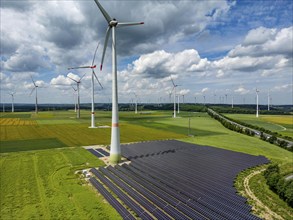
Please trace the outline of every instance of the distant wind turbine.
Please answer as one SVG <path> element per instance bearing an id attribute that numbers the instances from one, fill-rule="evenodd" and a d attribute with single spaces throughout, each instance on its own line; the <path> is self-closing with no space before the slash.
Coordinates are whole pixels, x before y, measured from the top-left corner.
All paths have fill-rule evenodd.
<path id="1" fill-rule="evenodd" d="M 38 92 L 37 94 L 38 88 L 40 86 L 37 85 L 31 75 L 31 79 L 33 83 L 34 87 L 31 92 L 30 95 L 32 94 L 35 89 L 35 113 L 38 114 Z"/>
<path id="2" fill-rule="evenodd" d="M 260 90 L 256 89 L 256 117 L 259 117 L 259 110 L 258 103 L 259 105 L 258 100 L 258 95 L 259 91 Z"/>
<path id="3" fill-rule="evenodd" d="M 100 70 L 102 70 L 104 58 L 107 46 L 110 33 L 110 30 L 112 30 L 112 120 L 111 137 L 110 158 L 110 162 L 114 164 L 118 163 L 121 159 L 120 136 L 119 124 L 118 105 L 118 99 L 117 76 L 117 65 L 116 42 L 116 27 L 121 27 L 135 25 L 140 25 L 145 23 L 143 22 L 132 22 L 122 23 L 118 22 L 115 18 L 111 18 L 99 2 L 98 0 L 94 0 L 106 20 L 108 24 L 108 28 L 107 28 L 102 57 L 101 63 Z"/>
<path id="4" fill-rule="evenodd" d="M 174 99 L 174 112 L 173 117 L 176 118 L 176 87 L 180 86 L 176 84 L 175 84 L 171 76 L 170 79 L 171 77 L 171 81 L 173 85 Z"/>
<path id="5" fill-rule="evenodd" d="M 171 103 L 171 101 L 172 91 L 170 91 L 169 93 L 168 91 L 169 97 L 169 103 Z"/>
<path id="6" fill-rule="evenodd" d="M 137 101 L 138 97 L 136 93 L 134 93 L 135 97 L 135 114 L 139 113 L 137 111 Z"/>
<path id="7" fill-rule="evenodd" d="M 178 101 L 178 107 L 177 112 L 179 115 L 180 111 L 180 95 L 178 93 L 177 97 Z"/>
<path id="8" fill-rule="evenodd" d="M 268 90 L 268 111 L 270 111 L 270 90 Z"/>
<path id="9" fill-rule="evenodd" d="M 68 78 L 75 82 L 76 82 L 77 88 L 77 117 L 79 120 L 80 116 L 80 91 L 79 86 L 83 77 L 84 77 L 86 73 L 78 80 L 76 80 L 68 76 L 66 77 Z"/>
<path id="10" fill-rule="evenodd" d="M 95 77 L 97 81 L 102 89 L 103 89 L 103 87 L 100 82 L 94 70 L 96 67 L 96 65 L 94 65 L 96 54 L 99 47 L 99 44 L 98 44 L 95 51 L 91 66 L 72 67 L 69 67 L 68 70 L 72 69 L 89 68 L 92 70 L 92 75 L 91 79 L 92 85 L 92 93 L 91 102 L 92 100 L 91 107 L 91 124 L 90 128 L 96 128 L 95 123 L 95 117 L 94 100 L 94 79 Z"/>
<path id="11" fill-rule="evenodd" d="M 14 96 L 15 92 L 12 92 L 8 94 L 11 95 L 12 101 L 12 107 L 11 112 L 14 112 Z"/>

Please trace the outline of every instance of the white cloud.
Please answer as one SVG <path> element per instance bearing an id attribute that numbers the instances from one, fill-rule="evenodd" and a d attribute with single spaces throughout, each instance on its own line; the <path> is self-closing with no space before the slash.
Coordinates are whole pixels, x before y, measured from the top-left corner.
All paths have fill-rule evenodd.
<path id="1" fill-rule="evenodd" d="M 281 29 L 277 31 L 276 29 L 270 29 L 261 27 L 257 29 L 250 31 L 246 37 L 243 44 L 237 46 L 228 53 L 229 57 L 249 56 L 256 57 L 269 56 L 282 55 L 288 57 L 292 57 L 293 43 L 293 26 Z"/>
<path id="2" fill-rule="evenodd" d="M 201 91 L 201 93 L 206 93 L 210 91 L 210 89 L 206 87 L 207 88 L 203 88 Z"/>
<path id="3" fill-rule="evenodd" d="M 235 88 L 234 92 L 239 94 L 242 95 L 248 94 L 250 91 L 247 89 L 243 87 L 245 86 L 240 85 L 242 86 L 239 86 L 236 90 Z"/>
<path id="4" fill-rule="evenodd" d="M 274 91 L 280 91 L 291 92 L 292 95 L 293 91 L 293 84 L 286 84 L 282 85 L 279 85 L 274 87 L 273 90 Z"/>

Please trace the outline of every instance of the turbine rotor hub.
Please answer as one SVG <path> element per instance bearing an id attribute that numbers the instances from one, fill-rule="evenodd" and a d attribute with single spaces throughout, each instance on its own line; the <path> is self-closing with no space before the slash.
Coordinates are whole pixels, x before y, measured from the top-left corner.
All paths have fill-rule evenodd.
<path id="1" fill-rule="evenodd" d="M 118 22 L 115 18 L 109 22 L 109 26 L 114 27 L 116 27 L 118 23 Z"/>

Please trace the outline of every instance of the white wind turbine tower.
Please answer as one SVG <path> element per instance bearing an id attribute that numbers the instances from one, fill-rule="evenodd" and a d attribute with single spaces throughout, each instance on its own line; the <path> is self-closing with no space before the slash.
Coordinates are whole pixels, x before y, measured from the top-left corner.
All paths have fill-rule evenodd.
<path id="1" fill-rule="evenodd" d="M 259 91 L 260 90 L 256 89 L 256 117 L 259 117 L 259 113 L 258 100 L 258 95 Z"/>
<path id="2" fill-rule="evenodd" d="M 34 87 L 31 92 L 30 95 L 32 94 L 35 89 L 35 112 L 37 115 L 38 111 L 38 92 L 37 94 L 38 88 L 39 86 L 36 84 L 32 77 L 31 75 L 31 79 L 33 83 Z"/>
<path id="3" fill-rule="evenodd" d="M 76 98 L 75 103 L 75 114 L 77 111 L 77 101 L 78 97 L 76 94 L 75 100 Z M 74 91 L 74 96 L 75 94 L 77 91 L 77 90 L 73 85 L 72 87 Z"/>
<path id="4" fill-rule="evenodd" d="M 95 77 L 97 81 L 102 89 L 103 89 L 103 87 L 100 82 L 98 78 L 95 73 L 94 69 L 96 68 L 96 64 L 95 66 L 94 63 L 96 55 L 99 45 L 100 44 L 98 44 L 95 51 L 91 66 L 72 67 L 68 68 L 68 70 L 72 69 L 89 68 L 92 70 L 91 83 L 92 88 L 91 107 L 91 126 L 88 128 L 96 128 L 95 123 L 95 117 L 94 100 L 94 79 Z"/>
<path id="5" fill-rule="evenodd" d="M 112 19 L 99 2 L 98 0 L 95 0 L 95 2 L 108 23 L 108 27 L 106 33 L 101 63 L 100 70 L 102 70 L 103 63 L 106 50 L 111 29 L 112 31 L 112 120 L 111 137 L 110 158 L 110 162 L 114 164 L 118 163 L 121 159 L 120 136 L 119 124 L 118 105 L 117 70 L 117 66 L 116 43 L 116 27 L 121 27 L 135 25 L 140 25 L 145 23 L 143 22 L 132 22 L 122 23 L 118 22 L 115 18 Z"/>
<path id="6" fill-rule="evenodd" d="M 66 77 L 68 78 L 75 82 L 76 82 L 77 88 L 77 118 L 80 118 L 80 93 L 79 86 L 83 77 L 85 76 L 85 74 L 78 80 L 76 80 L 68 76 Z"/>
<path id="7" fill-rule="evenodd" d="M 171 104 L 171 101 L 172 91 L 170 91 L 169 93 L 168 91 L 169 97 L 169 101 Z"/>
<path id="8" fill-rule="evenodd" d="M 268 111 L 270 111 L 270 90 L 268 90 Z"/>
<path id="9" fill-rule="evenodd" d="M 14 112 L 14 96 L 15 92 L 10 93 L 8 94 L 11 95 L 12 101 L 12 105 L 11 112 Z"/>
<path id="10" fill-rule="evenodd" d="M 178 101 L 178 107 L 177 112 L 179 115 L 180 111 L 180 95 L 178 93 L 177 97 Z"/>
<path id="11" fill-rule="evenodd" d="M 173 117 L 176 118 L 176 87 L 178 87 L 178 85 L 174 83 L 173 79 L 171 78 L 173 77 L 170 77 L 173 85 L 174 97 L 174 112 Z"/>
<path id="12" fill-rule="evenodd" d="M 138 97 L 136 93 L 134 93 L 135 97 L 135 114 L 139 113 L 137 111 L 137 101 Z"/>

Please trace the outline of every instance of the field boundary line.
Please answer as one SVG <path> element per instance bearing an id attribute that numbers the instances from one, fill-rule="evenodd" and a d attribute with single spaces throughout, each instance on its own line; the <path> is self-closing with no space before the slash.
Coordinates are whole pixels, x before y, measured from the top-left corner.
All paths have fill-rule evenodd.
<path id="1" fill-rule="evenodd" d="M 249 182 L 251 178 L 258 174 L 259 174 L 264 171 L 265 171 L 265 169 L 261 169 L 261 170 L 254 171 L 244 178 L 244 187 L 245 191 L 249 198 L 256 202 L 256 205 L 260 207 L 265 209 L 267 215 L 268 213 L 269 215 L 268 217 L 264 216 L 262 216 L 262 218 L 267 219 L 271 219 L 271 215 L 272 216 L 277 219 L 284 220 L 281 216 L 274 212 L 268 207 L 261 202 L 255 195 L 252 191 L 249 186 Z"/>

